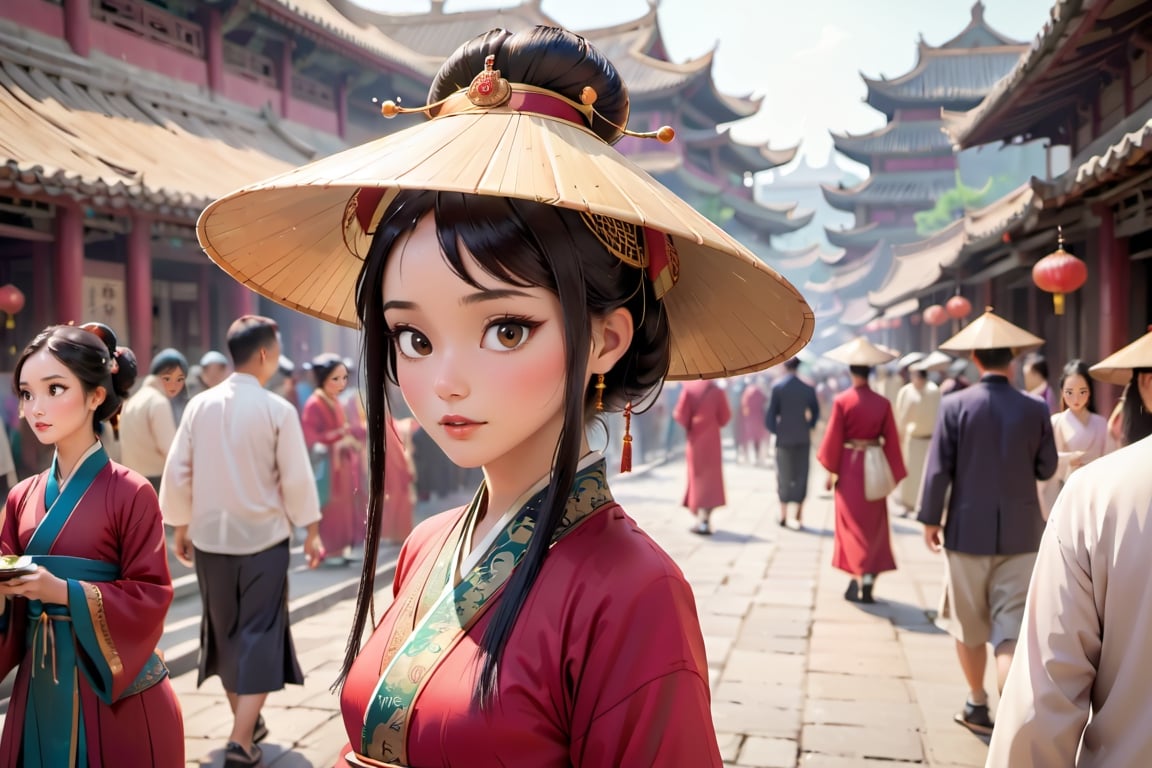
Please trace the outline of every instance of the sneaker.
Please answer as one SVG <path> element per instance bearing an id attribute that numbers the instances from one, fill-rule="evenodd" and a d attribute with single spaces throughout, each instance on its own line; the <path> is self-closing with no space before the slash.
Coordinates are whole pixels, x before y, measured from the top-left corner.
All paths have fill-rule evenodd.
<path id="1" fill-rule="evenodd" d="M 963 711 L 954 715 L 954 721 L 978 735 L 991 735 L 994 727 L 987 705 L 975 705 L 966 701 Z"/>
<path id="2" fill-rule="evenodd" d="M 249 751 L 245 751 L 244 747 L 234 742 L 229 742 L 226 747 L 223 768 L 249 768 L 262 765 L 262 749 L 254 744 Z"/>
<path id="3" fill-rule="evenodd" d="M 256 723 L 254 728 L 252 740 L 254 744 L 262 741 L 267 738 L 269 731 L 261 714 Z"/>

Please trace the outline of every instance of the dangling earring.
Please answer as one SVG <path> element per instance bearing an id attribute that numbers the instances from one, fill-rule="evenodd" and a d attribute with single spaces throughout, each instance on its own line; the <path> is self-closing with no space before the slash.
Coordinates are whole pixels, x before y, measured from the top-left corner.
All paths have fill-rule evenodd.
<path id="1" fill-rule="evenodd" d="M 625 431 L 623 438 L 623 444 L 621 456 L 620 470 L 621 474 L 632 471 L 632 437 L 630 433 L 630 425 L 632 414 L 632 403 L 628 402 L 624 411 Z"/>
<path id="2" fill-rule="evenodd" d="M 595 408 L 596 411 L 603 411 L 603 393 L 606 387 L 605 382 L 605 378 L 603 374 L 597 374 L 597 381 L 594 387 L 596 391 Z"/>

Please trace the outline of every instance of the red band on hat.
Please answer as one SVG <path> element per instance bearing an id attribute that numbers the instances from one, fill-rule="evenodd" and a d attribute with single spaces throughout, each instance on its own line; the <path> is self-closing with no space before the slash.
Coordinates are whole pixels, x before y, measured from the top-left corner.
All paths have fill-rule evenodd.
<path id="1" fill-rule="evenodd" d="M 357 190 L 355 197 L 355 214 L 362 232 L 369 233 L 372 226 L 374 215 L 387 190 L 381 187 L 363 187 Z"/>
<path id="2" fill-rule="evenodd" d="M 585 119 L 584 115 L 565 100 L 542 93 L 530 92 L 514 92 L 506 105 L 512 109 L 518 111 L 535 113 L 571 122 L 582 127 L 588 127 L 588 123 Z"/>

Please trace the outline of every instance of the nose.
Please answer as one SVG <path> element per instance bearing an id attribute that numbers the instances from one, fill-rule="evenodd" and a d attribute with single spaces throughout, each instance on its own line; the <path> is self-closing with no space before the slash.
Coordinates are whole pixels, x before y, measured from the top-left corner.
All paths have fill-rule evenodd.
<path id="1" fill-rule="evenodd" d="M 449 354 L 442 354 L 439 360 L 439 364 L 433 383 L 433 391 L 436 396 L 443 401 L 453 401 L 462 399 L 468 396 L 470 390 L 465 373 L 466 367 L 457 360 L 457 355 Z"/>

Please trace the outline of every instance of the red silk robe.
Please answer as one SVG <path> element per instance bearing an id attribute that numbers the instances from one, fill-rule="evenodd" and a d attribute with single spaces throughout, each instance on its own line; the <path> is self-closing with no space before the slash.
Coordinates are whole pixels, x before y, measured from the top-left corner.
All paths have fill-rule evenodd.
<path id="1" fill-rule="evenodd" d="M 330 494 L 328 503 L 323 507 L 320 525 L 320 536 L 329 554 L 340 555 L 343 549 L 363 541 L 366 509 L 356 509 L 360 452 L 346 444 L 342 447 L 337 447 L 346 435 L 343 429 L 347 421 L 342 405 L 331 401 L 315 390 L 305 403 L 301 416 L 303 431 L 309 450 L 318 443 L 329 447 Z"/>
<path id="2" fill-rule="evenodd" d="M 687 381 L 683 386 L 672 417 L 685 428 L 687 436 L 686 459 L 688 478 L 683 505 L 693 512 L 700 509 L 710 510 L 726 503 L 723 476 L 723 462 L 720 430 L 731 420 L 731 410 L 725 392 L 711 381 Z"/>
<path id="3" fill-rule="evenodd" d="M 51 555 L 92 559 L 119 565 L 120 577 L 117 581 L 89 583 L 100 592 L 99 601 L 90 600 L 90 607 L 99 606 L 104 620 L 96 620 L 103 660 L 112 671 L 111 705 L 102 701 L 83 674 L 77 674 L 81 716 L 85 725 L 88 763 L 91 768 L 119 768 L 127 766 L 153 766 L 157 768 L 184 768 L 183 722 L 179 705 L 168 679 L 163 679 L 137 694 L 123 696 L 155 652 L 173 594 L 160 511 L 155 491 L 142 475 L 110 462 L 98 473 L 51 547 Z M 0 766 L 17 766 L 32 663 L 39 665 L 41 650 L 26 648 L 26 600 L 13 597 L 5 607 L 9 626 L 0 635 L 0 677 L 19 667 L 0 742 Z M 20 482 L 9 494 L 0 535 L 0 547 L 4 554 L 21 554 L 45 514 L 44 495 L 46 472 Z M 60 713 L 59 728 L 69 728 L 68 713 Z M 56 632 L 66 631 L 67 623 L 57 622 Z M 37 675 L 52 672 L 37 668 Z"/>
<path id="4" fill-rule="evenodd" d="M 707 662 L 692 592 L 676 564 L 614 503 L 610 503 L 553 546 L 513 631 L 502 657 L 497 702 L 489 712 L 480 712 L 470 703 L 477 672 L 475 650 L 493 614 L 491 606 L 431 674 L 413 706 L 407 744 L 408 763 L 415 768 L 466 766 L 470 768 L 602 768 L 606 766 L 720 767 L 721 761 L 710 713 Z M 395 602 L 386 612 L 352 668 L 341 695 L 342 712 L 351 742 L 360 745 L 365 711 L 387 659 L 384 655 L 401 603 Z M 435 557 L 461 510 L 438 515 L 417 526 L 400 553 L 393 593 L 403 595 L 425 557 Z M 343 758 L 337 768 L 349 768 Z"/>
<path id="5" fill-rule="evenodd" d="M 838 476 L 835 492 L 835 531 L 833 566 L 854 575 L 868 573 L 875 574 L 896 569 L 891 547 L 887 505 L 887 500 L 868 501 L 864 495 L 863 451 L 845 447 L 846 442 L 854 440 L 874 440 L 883 436 L 885 453 L 894 478 L 898 482 L 907 475 L 891 405 L 887 399 L 866 386 L 856 386 L 837 395 L 817 457 L 821 465 Z"/>

